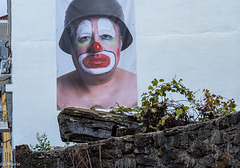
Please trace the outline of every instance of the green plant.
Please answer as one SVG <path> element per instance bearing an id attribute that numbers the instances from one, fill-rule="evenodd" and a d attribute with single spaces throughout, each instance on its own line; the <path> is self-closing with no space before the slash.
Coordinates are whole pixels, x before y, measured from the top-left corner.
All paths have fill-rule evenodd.
<path id="1" fill-rule="evenodd" d="M 142 94 L 141 107 L 138 106 L 134 108 L 126 108 L 117 104 L 118 108 L 112 108 L 112 113 L 119 113 L 135 111 L 135 117 L 139 122 L 139 126 L 142 127 L 144 132 L 150 132 L 158 130 L 162 130 L 165 128 L 183 125 L 193 122 L 208 120 L 232 112 L 236 111 L 235 109 L 236 105 L 234 99 L 228 100 L 227 102 L 223 101 L 223 97 L 212 94 L 206 89 L 203 90 L 205 98 L 201 100 L 196 100 L 195 95 L 197 91 L 192 91 L 188 88 L 183 85 L 182 80 L 183 79 L 177 80 L 174 77 L 171 82 L 165 83 L 163 78 L 159 80 L 155 79 L 153 80 L 148 88 L 148 92 Z M 212 118 L 208 116 L 206 112 L 210 110 L 214 111 Z"/>
<path id="2" fill-rule="evenodd" d="M 70 142 L 64 142 L 66 147 L 69 147 L 70 146 Z"/>
<path id="3" fill-rule="evenodd" d="M 137 109 L 133 108 L 131 108 L 118 105 L 120 104 L 116 102 L 116 104 L 117 108 L 113 107 L 114 106 L 110 107 L 112 113 L 117 114 L 124 114 L 124 112 L 127 113 L 131 112 Z"/>
<path id="4" fill-rule="evenodd" d="M 30 145 L 30 146 L 32 150 L 37 151 L 44 151 L 48 150 L 53 149 L 53 146 L 50 145 L 50 142 L 51 141 L 47 140 L 47 135 L 48 134 L 44 133 L 40 136 L 38 132 L 36 136 L 38 143 L 39 144 L 34 145 L 36 146 Z"/>
<path id="5" fill-rule="evenodd" d="M 236 112 L 236 109 L 235 109 L 237 105 L 235 104 L 235 100 L 233 99 L 229 99 L 225 98 L 220 95 L 211 94 L 209 90 L 208 89 L 204 89 L 203 91 L 204 95 L 201 106 L 199 106 L 198 110 L 201 112 L 202 116 L 203 117 L 198 119 L 201 120 L 209 120 L 215 118 L 217 118 L 230 113 L 232 112 Z"/>
<path id="6" fill-rule="evenodd" d="M 151 84 L 148 88 L 148 92 L 142 94 L 142 105 L 139 113 L 135 114 L 135 116 L 142 126 L 144 132 L 149 132 L 163 129 L 168 127 L 172 127 L 180 125 L 185 125 L 191 122 L 190 118 L 194 116 L 189 113 L 189 109 L 196 103 L 195 96 L 195 92 L 185 87 L 182 82 L 182 79 L 178 80 L 177 81 L 174 77 L 171 82 L 165 83 L 163 79 L 158 80 L 155 78 L 151 83 Z M 179 97 L 179 100 L 171 97 Z M 182 104 L 185 102 L 186 105 Z"/>

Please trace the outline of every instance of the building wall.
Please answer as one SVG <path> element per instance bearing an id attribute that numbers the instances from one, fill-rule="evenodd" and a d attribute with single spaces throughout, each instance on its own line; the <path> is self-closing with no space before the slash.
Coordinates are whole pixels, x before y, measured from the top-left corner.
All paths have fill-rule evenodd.
<path id="1" fill-rule="evenodd" d="M 193 90 L 208 88 L 211 92 L 235 99 L 240 107 L 240 65 L 239 67 L 240 59 L 239 55 L 240 51 L 240 31 L 239 27 L 240 23 L 240 1 L 234 0 L 186 0 L 182 1 L 176 0 L 135 0 L 136 34 L 138 88 L 139 100 L 142 93 L 146 91 L 148 86 L 153 78 L 163 78 L 168 81 L 176 75 L 178 79 L 183 77 L 185 85 Z M 19 0 L 17 1 L 12 1 L 12 41 L 13 63 L 13 84 L 9 89 L 13 91 L 13 146 L 23 144 L 35 144 L 36 140 L 35 136 L 37 132 L 41 133 L 46 132 L 52 145 L 63 145 L 61 142 L 57 123 L 56 96 L 56 39 L 55 35 L 56 31 L 55 22 L 55 2 L 46 0 L 36 1 Z"/>
<path id="2" fill-rule="evenodd" d="M 1 0 L 0 5 L 1 5 L 0 10 L 0 16 L 8 15 L 7 14 L 7 0 Z"/>
<path id="3" fill-rule="evenodd" d="M 210 1 L 206 0 L 186 0 L 182 1 L 174 0 L 151 0 L 147 2 L 143 0 L 135 0 L 136 8 L 137 58 L 137 65 L 139 93 L 145 92 L 151 80 L 155 77 L 159 78 L 170 79 L 177 75 L 178 78 L 183 78 L 186 85 L 194 90 L 207 88 L 214 93 L 223 95 L 230 98 L 234 97 L 240 107 L 240 81 L 238 77 L 240 70 L 240 59 L 239 55 L 240 49 L 240 31 L 239 26 L 240 24 L 238 8 L 240 7 L 240 2 L 235 0 L 226 1 L 218 0 L 214 0 Z"/>
<path id="4" fill-rule="evenodd" d="M 3 159 L 2 157 L 4 164 L 7 164 L 11 162 L 11 133 L 9 132 L 3 132 L 2 135 L 2 140 L 1 145 L 3 149 L 2 148 L 3 154 L 2 152 Z M 2 94 L 2 121 L 8 122 L 9 120 L 8 112 L 7 107 L 7 95 L 5 91 Z M 4 166 L 4 168 L 9 168 L 9 165 L 5 165 L 7 166 Z"/>
<path id="5" fill-rule="evenodd" d="M 23 0 L 19 1 L 12 1 L 12 52 L 14 56 L 13 61 L 12 86 L 10 86 L 13 92 L 13 146 L 20 144 L 36 144 L 36 133 L 39 132 L 41 136 L 42 132 L 46 132 L 52 144 L 61 144 L 57 123 L 56 96 L 56 57 L 55 44 L 56 46 L 55 35 L 56 31 L 55 26 L 55 1 L 44 0 L 40 1 L 32 1 Z"/>

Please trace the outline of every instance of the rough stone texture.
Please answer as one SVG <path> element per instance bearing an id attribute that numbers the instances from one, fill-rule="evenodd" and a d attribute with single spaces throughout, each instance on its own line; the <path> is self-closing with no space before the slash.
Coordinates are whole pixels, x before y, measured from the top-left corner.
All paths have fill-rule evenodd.
<path id="1" fill-rule="evenodd" d="M 24 145 L 16 147 L 16 162 L 19 163 L 21 168 L 29 168 L 33 167 L 40 168 L 50 168 L 91 167 L 96 168 L 100 167 L 107 168 L 160 168 L 158 167 L 167 168 L 236 168 L 240 168 L 240 112 L 236 112 L 218 119 L 206 122 L 168 129 L 159 132 L 144 134 L 129 135 L 122 137 L 109 138 L 109 139 L 85 143 L 69 147 L 60 148 L 45 152 L 33 152 L 29 150 L 28 146 Z"/>
<path id="2" fill-rule="evenodd" d="M 84 142 L 95 141 L 97 140 L 126 135 L 133 135 L 137 133 L 142 132 L 137 123 L 132 116 L 122 115 L 116 115 L 108 112 L 98 111 L 88 109 L 74 108 L 67 108 L 62 111 L 58 114 L 58 119 L 60 134 L 62 141 L 67 142 Z"/>

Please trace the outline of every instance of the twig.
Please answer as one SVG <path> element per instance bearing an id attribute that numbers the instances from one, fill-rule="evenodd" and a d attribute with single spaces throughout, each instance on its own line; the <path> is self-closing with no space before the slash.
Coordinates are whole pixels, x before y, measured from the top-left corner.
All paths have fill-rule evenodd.
<path id="1" fill-rule="evenodd" d="M 76 168 L 81 167 L 79 166 L 83 163 L 85 166 L 86 168 L 87 166 L 87 165 L 84 160 L 86 159 L 86 155 L 84 158 L 81 154 L 83 154 L 81 152 L 77 155 L 79 156 L 79 160 L 80 160 L 77 166 L 76 167 Z"/>
<path id="2" fill-rule="evenodd" d="M 92 168 L 91 159 L 89 155 L 89 153 L 87 149 L 87 155 L 89 160 L 90 168 Z"/>
<path id="3" fill-rule="evenodd" d="M 115 157 L 107 153 L 105 154 L 110 157 L 114 160 L 117 160 Z"/>
<path id="4" fill-rule="evenodd" d="M 99 144 L 99 156 L 100 168 L 102 168 L 102 164 L 101 155 L 101 144 Z"/>
<path id="5" fill-rule="evenodd" d="M 75 165 L 74 160 L 75 156 L 73 156 L 73 152 L 72 149 L 70 153 L 69 149 L 68 147 L 68 153 L 72 162 L 73 166 L 73 168 L 75 168 Z M 71 154 L 72 152 L 72 156 Z"/>

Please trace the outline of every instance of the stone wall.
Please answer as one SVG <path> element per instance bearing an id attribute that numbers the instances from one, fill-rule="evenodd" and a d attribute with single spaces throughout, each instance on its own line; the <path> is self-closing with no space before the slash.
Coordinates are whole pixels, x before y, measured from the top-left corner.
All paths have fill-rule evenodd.
<path id="1" fill-rule="evenodd" d="M 103 168 L 157 168 L 161 167 L 176 168 L 194 167 L 199 168 L 240 168 L 240 112 L 237 112 L 218 119 L 207 122 L 200 123 L 169 129 L 163 131 L 152 133 L 131 135 L 86 143 L 81 144 L 69 147 L 60 147 L 50 151 L 36 152 L 30 151 L 27 145 L 16 146 L 16 162 L 19 163 L 21 168 L 56 168 L 84 167 Z"/>

